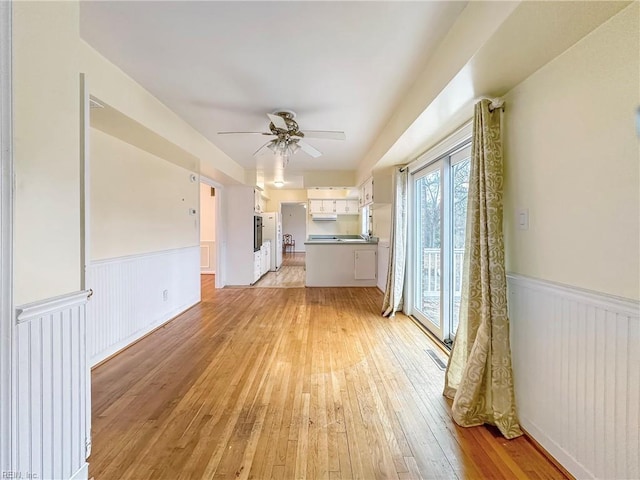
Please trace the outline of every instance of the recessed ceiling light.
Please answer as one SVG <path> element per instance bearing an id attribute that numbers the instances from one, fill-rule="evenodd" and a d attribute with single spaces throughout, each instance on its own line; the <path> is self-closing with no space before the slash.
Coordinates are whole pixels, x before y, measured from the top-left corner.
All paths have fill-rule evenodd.
<path id="1" fill-rule="evenodd" d="M 284 182 L 282 181 L 274 181 L 273 183 L 275 187 L 280 188 L 282 188 L 284 186 Z"/>

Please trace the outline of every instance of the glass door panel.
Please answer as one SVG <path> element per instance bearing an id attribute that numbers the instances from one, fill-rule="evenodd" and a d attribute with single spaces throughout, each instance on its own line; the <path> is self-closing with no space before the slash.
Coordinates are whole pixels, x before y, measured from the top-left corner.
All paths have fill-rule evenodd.
<path id="1" fill-rule="evenodd" d="M 451 274 L 452 280 L 452 314 L 450 330 L 450 337 L 454 336 L 459 323 L 459 313 L 462 285 L 463 262 L 466 230 L 467 204 L 469 184 L 470 158 L 470 146 L 451 156 L 452 202 L 452 259 Z"/>
<path id="2" fill-rule="evenodd" d="M 441 164 L 437 164 L 421 175 L 414 179 L 415 219 L 415 253 L 416 265 L 414 277 L 414 306 L 417 318 L 442 339 L 442 308 L 441 301 L 442 279 L 442 250 L 441 246 L 442 222 L 442 181 Z"/>

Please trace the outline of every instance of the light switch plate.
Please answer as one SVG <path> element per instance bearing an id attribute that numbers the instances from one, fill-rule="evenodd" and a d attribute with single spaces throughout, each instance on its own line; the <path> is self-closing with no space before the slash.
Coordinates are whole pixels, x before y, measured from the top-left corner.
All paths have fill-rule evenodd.
<path id="1" fill-rule="evenodd" d="M 517 209 L 516 216 L 516 220 L 519 230 L 529 230 L 529 210 L 526 208 L 521 208 Z"/>

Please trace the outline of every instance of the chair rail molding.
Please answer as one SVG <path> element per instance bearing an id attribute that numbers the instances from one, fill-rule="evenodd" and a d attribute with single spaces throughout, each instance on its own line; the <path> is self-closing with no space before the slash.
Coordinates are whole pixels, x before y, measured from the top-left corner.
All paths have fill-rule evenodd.
<path id="1" fill-rule="evenodd" d="M 507 277 L 508 283 L 515 393 L 521 425 L 530 435 L 576 478 L 640 478 L 640 348 L 640 302 L 510 273 Z"/>

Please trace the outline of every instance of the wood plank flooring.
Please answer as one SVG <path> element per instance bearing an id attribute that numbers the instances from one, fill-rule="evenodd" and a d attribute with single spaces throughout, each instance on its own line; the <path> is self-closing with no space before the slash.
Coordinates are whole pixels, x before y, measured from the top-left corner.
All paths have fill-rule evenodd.
<path id="1" fill-rule="evenodd" d="M 252 287 L 257 288 L 297 288 L 304 287 L 306 283 L 305 260 L 305 253 L 288 253 L 283 255 L 283 262 L 281 268 L 276 272 L 268 272 Z"/>
<path id="2" fill-rule="evenodd" d="M 453 479 L 457 478 L 524 479 L 555 479 L 566 478 L 524 438 L 506 441 L 492 429 L 481 427 L 462 429 L 451 422 L 448 403 L 442 396 L 443 372 L 425 350 L 439 351 L 409 318 L 399 315 L 392 320 L 379 317 L 382 295 L 376 288 L 213 289 L 213 276 L 203 276 L 203 302 L 92 371 L 93 443 L 89 474 L 97 480 L 118 479 Z"/>
<path id="3" fill-rule="evenodd" d="M 296 252 L 294 253 L 287 253 L 283 254 L 283 261 L 282 266 L 294 266 L 305 267 L 305 262 L 306 254 L 303 252 Z"/>

